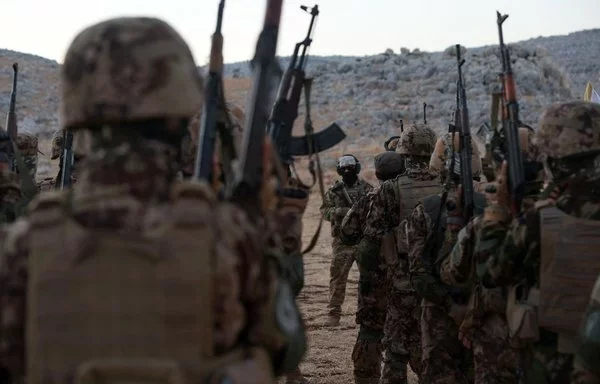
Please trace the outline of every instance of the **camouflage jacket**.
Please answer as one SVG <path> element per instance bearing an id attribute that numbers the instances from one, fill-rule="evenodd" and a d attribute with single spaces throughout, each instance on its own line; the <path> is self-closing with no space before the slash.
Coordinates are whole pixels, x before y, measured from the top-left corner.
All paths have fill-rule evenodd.
<path id="1" fill-rule="evenodd" d="M 428 214 L 423 204 L 419 203 L 415 208 L 407 222 L 406 228 L 408 243 L 408 254 L 410 281 L 413 288 L 420 297 L 432 302 L 449 308 L 452 303 L 451 298 L 444 286 L 436 276 L 432 275 L 431 267 L 425 264 L 424 255 L 428 242 L 432 238 L 435 219 Z M 454 239 L 449 231 L 446 231 L 445 243 L 453 244 Z M 445 248 L 443 244 L 441 248 Z"/>
<path id="2" fill-rule="evenodd" d="M 369 252 L 361 253 L 359 248 L 360 254 L 357 258 L 357 264 L 360 272 L 356 323 L 374 330 L 383 331 L 387 308 L 387 289 L 385 261 L 381 252 Z M 376 187 L 370 192 L 355 202 L 342 221 L 340 232 L 340 239 L 347 244 L 354 245 L 361 241 L 365 219 L 368 215 L 372 200 L 380 187 Z"/>
<path id="3" fill-rule="evenodd" d="M 354 203 L 373 189 L 369 183 L 359 178 L 353 186 L 347 186 L 340 180 L 335 183 L 326 193 L 323 203 L 320 208 L 323 219 L 331 222 L 331 233 L 332 237 L 339 237 L 339 229 L 343 219 Z"/>
<path id="4" fill-rule="evenodd" d="M 356 245 L 362 238 L 368 212 L 374 195 L 378 193 L 380 187 L 375 187 L 375 188 L 355 202 L 344 217 L 340 226 L 340 238 L 342 242 L 348 245 Z"/>
<path id="5" fill-rule="evenodd" d="M 239 342 L 239 337 L 243 335 L 246 344 L 262 346 L 274 357 L 285 347 L 286 341 L 281 334 L 273 333 L 273 322 L 269 319 L 277 292 L 277 272 L 280 268 L 272 257 L 264 257 L 264 236 L 249 222 L 244 213 L 234 206 L 226 203 L 218 203 L 210 187 L 204 186 L 202 196 L 213 196 L 211 205 L 205 200 L 196 201 L 198 210 L 207 214 L 215 229 L 215 242 L 218 247 L 210 247 L 205 244 L 198 244 L 198 249 L 215 249 L 216 274 L 215 281 L 216 287 L 212 301 L 216 306 L 213 311 L 215 328 L 213 335 L 214 351 L 226 351 Z M 6 369 L 15 377 L 22 377 L 25 373 L 25 333 L 28 279 L 28 262 L 31 250 L 33 228 L 30 216 L 26 216 L 0 231 L 0 342 L 0 366 Z M 114 188 L 98 192 L 96 199 L 77 193 L 81 184 L 73 187 L 70 213 L 62 213 L 76 220 L 84 228 L 91 230 L 99 229 L 125 235 L 152 236 L 159 223 L 168 222 L 175 208 L 170 202 L 149 204 Z M 47 206 L 50 201 L 64 200 L 66 195 L 61 190 L 39 195 L 32 203 L 30 215 Z M 111 201 L 111 206 L 106 205 L 107 198 Z"/>

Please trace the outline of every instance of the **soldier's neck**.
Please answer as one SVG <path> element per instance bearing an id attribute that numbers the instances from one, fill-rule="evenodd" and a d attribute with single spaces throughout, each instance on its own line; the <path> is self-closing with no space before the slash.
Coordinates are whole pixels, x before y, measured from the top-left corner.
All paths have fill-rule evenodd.
<path id="1" fill-rule="evenodd" d="M 143 202 L 163 202 L 169 200 L 171 187 L 176 178 L 178 167 L 176 151 L 168 146 L 155 143 L 151 145 L 134 148 L 126 144 L 114 148 L 95 151 L 85 159 L 85 163 L 81 168 L 81 175 L 74 189 L 77 194 L 93 193 L 104 188 L 117 189 Z"/>

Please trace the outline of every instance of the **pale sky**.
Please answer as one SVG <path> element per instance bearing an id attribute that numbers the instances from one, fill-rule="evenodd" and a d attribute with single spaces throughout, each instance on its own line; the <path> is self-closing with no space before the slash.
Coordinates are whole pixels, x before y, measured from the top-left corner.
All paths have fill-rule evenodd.
<path id="1" fill-rule="evenodd" d="M 511 15 L 504 25 L 505 42 L 513 42 L 533 37 L 553 35 L 600 27 L 600 0 L 319 0 L 320 13 L 316 28 L 311 53 L 317 55 L 366 55 L 380 53 L 391 47 L 397 53 L 401 47 L 431 51 L 440 50 L 457 43 L 470 47 L 498 43 L 495 10 Z M 0 0 L 0 47 L 35 54 L 62 62 L 66 49 L 76 34 L 88 25 L 113 17 L 124 16 L 150 16 L 160 18 L 168 22 L 181 34 L 191 47 L 198 65 L 206 64 L 210 47 L 210 36 L 215 28 L 218 0 Z M 264 15 L 266 0 L 226 0 L 223 26 L 225 63 L 246 60 L 252 57 Z M 285 0 L 278 44 L 278 55 L 287 56 L 291 54 L 295 43 L 304 38 L 310 19 L 308 14 L 300 10 L 299 5 L 314 6 L 314 0 Z"/>

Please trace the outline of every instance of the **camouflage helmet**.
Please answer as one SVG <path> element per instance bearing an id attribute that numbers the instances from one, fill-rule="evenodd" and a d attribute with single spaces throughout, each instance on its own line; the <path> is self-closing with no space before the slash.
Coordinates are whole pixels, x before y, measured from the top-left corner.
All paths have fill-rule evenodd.
<path id="1" fill-rule="evenodd" d="M 398 154 L 417 156 L 429 157 L 433 151 L 436 139 L 436 134 L 432 129 L 425 125 L 412 125 L 402 133 L 397 148 Z"/>
<path id="2" fill-rule="evenodd" d="M 553 104 L 544 111 L 533 141 L 538 151 L 552 158 L 558 159 L 577 154 L 600 152 L 600 104 L 582 101 L 572 101 Z"/>
<path id="3" fill-rule="evenodd" d="M 161 118 L 190 118 L 200 109 L 203 99 L 203 87 L 202 80 L 188 46 L 179 34 L 169 24 L 154 18 L 124 17 L 108 20 L 91 26 L 79 33 L 70 45 L 61 68 L 61 123 L 63 128 L 77 129 L 97 125 Z"/>
<path id="4" fill-rule="evenodd" d="M 392 179 L 401 174 L 405 171 L 406 167 L 405 165 L 404 156 L 398 153 L 390 151 L 386 151 L 375 156 L 374 159 L 374 164 L 375 172 L 377 179 L 384 181 L 387 180 Z"/>

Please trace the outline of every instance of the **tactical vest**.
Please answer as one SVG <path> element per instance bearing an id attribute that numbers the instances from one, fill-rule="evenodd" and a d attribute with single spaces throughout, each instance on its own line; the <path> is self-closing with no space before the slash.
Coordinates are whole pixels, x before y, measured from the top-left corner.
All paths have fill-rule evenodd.
<path id="1" fill-rule="evenodd" d="M 395 180 L 395 184 L 400 188 L 401 194 L 401 221 L 409 217 L 419 201 L 428 196 L 440 193 L 441 187 L 438 179 L 436 178 L 429 180 L 419 180 L 413 179 L 407 176 L 401 176 Z"/>
<path id="2" fill-rule="evenodd" d="M 540 284 L 540 305 L 538 309 L 538 320 L 541 327 L 567 337 L 576 337 L 580 328 L 582 319 L 588 304 L 588 300 L 600 271 L 600 221 L 581 219 L 567 214 L 552 205 L 539 210 L 540 218 L 541 249 Z"/>
<path id="3" fill-rule="evenodd" d="M 83 227 L 68 214 L 72 202 L 65 194 L 53 193 L 38 200 L 31 214 L 30 242 L 26 345 L 27 381 L 32 384 L 53 383 L 93 384 L 98 383 L 206 383 L 209 375 L 225 371 L 233 378 L 233 383 L 273 383 L 270 361 L 260 349 L 251 352 L 263 365 L 257 372 L 247 368 L 244 375 L 229 372 L 229 368 L 246 360 L 248 351 L 238 348 L 227 354 L 216 356 L 213 292 L 219 274 L 214 250 L 216 231 L 210 212 L 216 201 L 199 186 L 188 186 L 178 190 L 168 216 L 147 234 L 121 234 L 117 231 Z M 110 204 L 127 206 L 127 200 L 113 199 Z"/>

